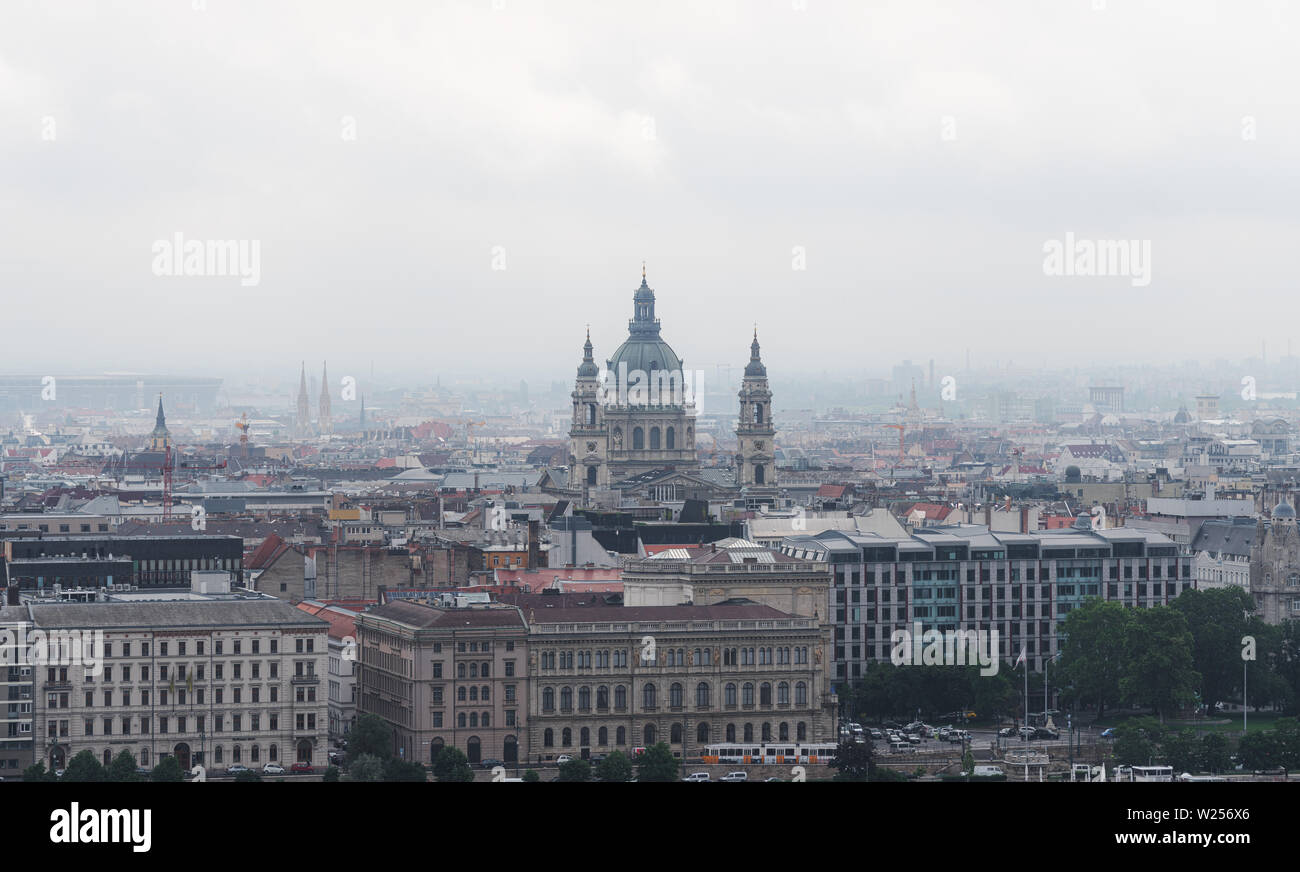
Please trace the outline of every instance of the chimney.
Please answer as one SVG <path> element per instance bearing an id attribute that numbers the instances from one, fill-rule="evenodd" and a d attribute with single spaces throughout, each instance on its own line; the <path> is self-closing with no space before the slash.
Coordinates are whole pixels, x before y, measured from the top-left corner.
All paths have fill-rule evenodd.
<path id="1" fill-rule="evenodd" d="M 1028 507 L 1022 507 L 1020 511 L 1020 532 L 1023 534 L 1028 532 L 1028 519 L 1029 511 Z"/>

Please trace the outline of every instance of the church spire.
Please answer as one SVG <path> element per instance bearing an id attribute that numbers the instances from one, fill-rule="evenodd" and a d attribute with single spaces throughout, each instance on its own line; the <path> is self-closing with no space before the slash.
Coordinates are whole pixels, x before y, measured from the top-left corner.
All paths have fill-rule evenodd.
<path id="1" fill-rule="evenodd" d="M 330 387 L 327 369 L 327 363 L 323 362 L 321 390 L 319 400 L 319 425 L 322 433 L 332 433 L 332 421 Z"/>
<path id="2" fill-rule="evenodd" d="M 599 369 L 594 360 L 593 353 L 594 349 L 590 337 L 590 329 L 588 324 L 586 338 L 584 345 L 584 353 L 582 361 L 578 369 L 578 378 L 591 377 L 596 377 L 599 373 Z"/>

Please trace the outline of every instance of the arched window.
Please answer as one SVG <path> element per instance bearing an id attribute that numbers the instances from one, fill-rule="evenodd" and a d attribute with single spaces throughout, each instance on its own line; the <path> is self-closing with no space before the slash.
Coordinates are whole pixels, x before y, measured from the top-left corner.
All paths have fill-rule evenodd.
<path id="1" fill-rule="evenodd" d="M 761 485 L 765 483 L 765 467 L 761 464 L 756 464 L 754 468 L 754 478 L 755 484 Z"/>
<path id="2" fill-rule="evenodd" d="M 467 668 L 465 663 L 460 663 L 457 668 L 457 672 L 458 678 L 462 678 L 462 679 L 466 677 L 466 668 Z"/>
<path id="3" fill-rule="evenodd" d="M 762 725 L 762 742 L 768 742 L 772 741 L 772 735 L 771 724 L 765 721 Z"/>
<path id="4" fill-rule="evenodd" d="M 656 744 L 656 738 L 657 734 L 654 725 L 648 724 L 644 727 L 643 734 L 643 743 L 644 747 L 648 748 Z"/>
<path id="5" fill-rule="evenodd" d="M 638 426 L 633 429 L 632 447 L 635 450 L 644 448 L 644 432 L 642 427 Z"/>
<path id="6" fill-rule="evenodd" d="M 587 484 L 594 486 L 597 484 L 597 467 L 593 466 L 589 466 L 587 469 Z"/>
<path id="7" fill-rule="evenodd" d="M 603 747 L 608 745 L 608 728 L 603 726 L 598 729 L 598 745 Z"/>
<path id="8" fill-rule="evenodd" d="M 683 731 L 681 723 L 673 723 L 670 728 L 670 744 L 682 744 Z"/>
<path id="9" fill-rule="evenodd" d="M 469 699 L 472 701 L 478 701 L 478 686 L 471 686 L 469 689 Z"/>
<path id="10" fill-rule="evenodd" d="M 601 710 L 607 709 L 609 706 L 609 691 L 607 686 L 601 686 L 597 688 L 596 700 L 597 708 Z"/>
<path id="11" fill-rule="evenodd" d="M 777 686 L 777 703 L 783 705 L 788 705 L 790 701 L 790 688 L 788 682 L 780 682 Z"/>
<path id="12" fill-rule="evenodd" d="M 589 402 L 586 406 L 586 423 L 588 427 L 593 427 L 596 422 L 596 405 Z"/>
<path id="13" fill-rule="evenodd" d="M 268 753 L 268 759 L 271 761 L 278 761 L 278 746 L 274 744 L 269 746 Z"/>
<path id="14" fill-rule="evenodd" d="M 579 710 L 585 711 L 590 709 L 591 705 L 591 691 L 589 687 L 580 687 L 578 694 L 578 704 Z"/>
<path id="15" fill-rule="evenodd" d="M 252 746 L 251 753 L 251 762 L 258 762 L 260 759 L 260 746 L 256 744 Z"/>
<path id="16" fill-rule="evenodd" d="M 242 759 L 242 749 L 240 745 L 235 745 L 232 749 L 232 758 L 234 763 L 240 763 Z"/>
<path id="17" fill-rule="evenodd" d="M 754 737 L 753 723 L 746 723 L 744 726 L 743 737 L 743 741 L 747 743 L 752 742 Z"/>
<path id="18" fill-rule="evenodd" d="M 758 424 L 763 424 L 763 409 L 761 404 L 756 403 L 753 408 L 754 412 L 753 419 L 754 417 L 753 423 Z"/>
<path id="19" fill-rule="evenodd" d="M 478 663 L 470 663 L 470 678 L 478 678 Z"/>
<path id="20" fill-rule="evenodd" d="M 467 697 L 467 688 L 463 686 L 457 688 L 457 697 L 458 701 L 465 701 Z"/>
<path id="21" fill-rule="evenodd" d="M 543 741 L 544 747 L 554 747 L 554 733 L 552 728 L 547 728 L 544 730 Z"/>
<path id="22" fill-rule="evenodd" d="M 709 742 L 710 734 L 709 723 L 701 721 L 697 726 L 697 744 L 704 745 Z"/>
<path id="23" fill-rule="evenodd" d="M 616 745 L 621 746 L 626 745 L 626 728 L 620 725 L 616 730 Z"/>
<path id="24" fill-rule="evenodd" d="M 656 450 L 660 448 L 660 428 L 656 426 L 650 429 L 650 447 L 652 450 Z"/>
<path id="25" fill-rule="evenodd" d="M 563 747 L 570 747 L 572 744 L 572 729 L 567 727 L 562 729 L 562 734 L 561 743 Z"/>
<path id="26" fill-rule="evenodd" d="M 696 706 L 702 708 L 710 706 L 710 688 L 708 684 L 704 682 L 700 682 L 697 686 L 696 699 Z"/>
<path id="27" fill-rule="evenodd" d="M 105 750 L 103 753 L 103 764 L 105 768 L 110 767 L 112 760 L 112 750 Z"/>
<path id="28" fill-rule="evenodd" d="M 742 699 L 743 705 L 750 706 L 754 705 L 754 687 L 753 683 L 747 682 L 743 685 L 742 692 Z"/>
<path id="29" fill-rule="evenodd" d="M 568 711 L 572 709 L 572 689 L 566 686 L 561 689 L 560 696 L 560 706 L 562 711 Z"/>
<path id="30" fill-rule="evenodd" d="M 223 747 L 219 745 L 214 748 L 214 762 L 218 764 L 223 763 Z M 147 749 L 142 749 L 141 757 L 142 765 L 146 762 Z"/>
<path id="31" fill-rule="evenodd" d="M 614 696 L 614 704 L 616 709 L 621 710 L 626 709 L 627 705 L 627 690 L 625 686 L 619 685 L 615 687 Z"/>
<path id="32" fill-rule="evenodd" d="M 796 740 L 800 742 L 806 741 L 807 737 L 806 722 L 798 722 L 796 730 Z"/>
<path id="33" fill-rule="evenodd" d="M 681 684 L 674 682 L 670 688 L 670 706 L 674 708 L 681 708 L 683 705 L 683 688 Z"/>
<path id="34" fill-rule="evenodd" d="M 655 708 L 656 704 L 656 689 L 654 683 L 647 683 L 643 688 L 643 708 L 649 710 Z"/>
<path id="35" fill-rule="evenodd" d="M 725 685 L 724 695 L 724 703 L 728 706 L 735 706 L 737 703 L 737 685 L 734 683 L 729 683 Z"/>
<path id="36" fill-rule="evenodd" d="M 485 701 L 489 701 L 490 695 L 490 686 L 485 685 L 480 688 L 480 700 Z"/>
<path id="37" fill-rule="evenodd" d="M 784 741 L 789 741 L 789 725 L 786 721 L 779 724 L 779 733 L 778 731 L 779 740 Z"/>
<path id="38" fill-rule="evenodd" d="M 548 687 L 543 689 L 542 696 L 542 706 L 544 711 L 554 711 L 554 688 Z"/>
<path id="39" fill-rule="evenodd" d="M 726 743 L 736 743 L 736 728 L 734 723 L 729 723 L 726 725 L 725 736 Z"/>
<path id="40" fill-rule="evenodd" d="M 589 747 L 591 743 L 590 740 L 590 729 L 587 727 L 582 727 L 580 731 L 580 747 Z"/>
<path id="41" fill-rule="evenodd" d="M 671 450 L 675 449 L 675 428 L 670 426 L 666 428 L 666 449 Z"/>
<path id="42" fill-rule="evenodd" d="M 465 728 L 467 725 L 467 715 L 464 711 L 458 714 L 458 728 Z"/>
<path id="43" fill-rule="evenodd" d="M 795 688 L 795 704 L 800 706 L 807 705 L 807 684 L 801 681 L 796 683 Z"/>
<path id="44" fill-rule="evenodd" d="M 769 706 L 772 704 L 772 688 L 770 683 L 765 682 L 761 684 L 760 691 L 760 705 Z"/>

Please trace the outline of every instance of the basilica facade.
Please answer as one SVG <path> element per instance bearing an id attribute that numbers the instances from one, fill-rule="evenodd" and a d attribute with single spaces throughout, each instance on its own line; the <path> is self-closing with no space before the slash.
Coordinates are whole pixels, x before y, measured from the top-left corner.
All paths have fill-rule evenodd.
<path id="1" fill-rule="evenodd" d="M 596 363 L 589 330 L 575 384 L 570 435 L 569 490 L 582 495 L 582 504 L 590 504 L 592 491 L 609 489 L 633 479 L 667 472 L 687 479 L 699 475 L 701 466 L 696 447 L 696 392 L 702 390 L 701 373 L 691 373 L 662 335 L 660 321 L 655 315 L 655 293 L 648 285 L 643 268 L 642 283 L 633 295 L 634 311 L 626 339 L 606 361 L 603 371 Z M 763 497 L 776 495 L 774 428 L 771 417 L 771 394 L 755 333 L 739 396 L 738 453 L 735 458 L 734 489 Z"/>

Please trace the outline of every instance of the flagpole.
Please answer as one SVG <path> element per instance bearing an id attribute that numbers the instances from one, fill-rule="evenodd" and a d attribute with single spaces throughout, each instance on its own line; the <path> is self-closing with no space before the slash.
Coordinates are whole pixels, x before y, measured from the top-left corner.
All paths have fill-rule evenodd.
<path id="1" fill-rule="evenodd" d="M 1028 739 L 1025 730 L 1028 725 L 1028 661 L 1022 648 L 1022 655 L 1024 674 L 1024 719 L 1021 732 L 1024 749 L 1024 768 L 1025 782 L 1029 783 L 1028 748 Z"/>

